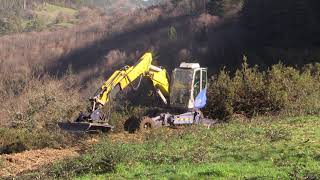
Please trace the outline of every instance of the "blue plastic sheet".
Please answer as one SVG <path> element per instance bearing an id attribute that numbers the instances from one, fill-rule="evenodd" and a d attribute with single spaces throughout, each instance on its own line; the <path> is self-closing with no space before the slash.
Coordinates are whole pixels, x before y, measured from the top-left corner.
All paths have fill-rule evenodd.
<path id="1" fill-rule="evenodd" d="M 200 109 L 205 107 L 207 100 L 206 91 L 206 87 L 205 89 L 201 90 L 199 94 L 197 96 L 195 100 L 194 106 L 196 107 L 194 108 Z"/>

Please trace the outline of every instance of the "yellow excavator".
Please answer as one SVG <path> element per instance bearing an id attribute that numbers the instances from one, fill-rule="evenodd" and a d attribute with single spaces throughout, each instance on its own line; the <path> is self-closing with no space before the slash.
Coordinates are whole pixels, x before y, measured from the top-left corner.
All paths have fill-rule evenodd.
<path id="1" fill-rule="evenodd" d="M 139 121 L 138 128 L 142 129 L 147 128 L 152 128 L 164 126 L 173 126 L 189 124 L 202 124 L 209 126 L 217 122 L 204 117 L 200 109 L 205 107 L 206 103 L 207 77 L 207 68 L 200 67 L 199 63 L 181 63 L 179 67 L 174 69 L 170 81 L 166 69 L 153 65 L 152 64 L 153 58 L 152 53 L 148 52 L 143 55 L 134 66 L 126 66 L 121 69 L 114 72 L 103 84 L 97 91 L 92 99 L 91 97 L 92 107 L 88 113 L 80 113 L 79 117 L 74 122 L 58 122 L 59 128 L 70 131 L 86 131 L 84 132 L 98 131 L 107 132 L 113 129 L 112 125 L 108 124 L 108 118 L 101 109 L 104 106 L 114 98 L 118 92 L 123 90 L 130 86 L 134 89 L 138 88 L 143 78 L 146 78 L 150 80 L 157 93 L 162 100 L 164 104 L 167 104 L 169 108 L 166 113 L 161 113 L 154 117 L 143 116 Z M 137 80 L 139 81 L 137 87 L 134 87 L 133 82 Z"/>

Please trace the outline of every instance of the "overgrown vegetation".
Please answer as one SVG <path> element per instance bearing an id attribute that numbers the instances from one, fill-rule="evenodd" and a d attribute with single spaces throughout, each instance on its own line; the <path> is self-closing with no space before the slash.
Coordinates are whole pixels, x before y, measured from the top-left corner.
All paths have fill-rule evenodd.
<path id="1" fill-rule="evenodd" d="M 1 119 L 0 153 L 7 153 L 18 152 L 31 149 L 37 149 L 47 147 L 51 147 L 55 148 L 68 146 L 77 142 L 78 137 L 74 137 L 60 131 L 57 126 L 57 122 L 66 119 L 70 119 L 76 116 L 80 110 L 86 107 L 86 101 L 83 101 L 76 86 L 76 78 L 71 74 L 60 80 L 46 76 L 41 77 L 35 74 L 36 70 L 29 74 L 28 71 L 18 71 L 7 73 L 9 69 L 1 68 L 0 82 L 1 86 L 0 90 L 1 110 L 0 109 Z"/>
<path id="2" fill-rule="evenodd" d="M 208 92 L 209 102 L 205 112 L 211 117 L 215 117 L 219 119 L 230 119 L 235 114 L 240 114 L 249 117 L 260 115 L 272 115 L 285 114 L 290 116 L 320 114 L 320 63 L 305 65 L 302 69 L 290 67 L 280 64 L 274 65 L 265 71 L 259 70 L 258 66 L 249 67 L 245 56 L 245 62 L 242 64 L 242 68 L 232 74 L 223 69 L 218 75 L 212 77 Z"/>
<path id="3" fill-rule="evenodd" d="M 234 121 L 230 123 L 217 125 L 214 129 L 207 129 L 200 127 L 186 127 L 182 129 L 159 129 L 142 135 L 145 140 L 142 144 L 134 141 L 130 142 L 111 142 L 107 138 L 103 138 L 99 144 L 94 146 L 91 151 L 79 158 L 61 162 L 46 170 L 46 174 L 56 178 L 68 178 L 77 176 L 80 179 L 103 178 L 156 178 L 214 178 L 249 178 L 285 179 L 290 178 L 315 179 L 319 178 L 319 136 L 319 117 L 315 116 L 305 116 L 307 117 L 285 118 L 272 118 L 266 117 L 257 119 L 254 121 Z"/>

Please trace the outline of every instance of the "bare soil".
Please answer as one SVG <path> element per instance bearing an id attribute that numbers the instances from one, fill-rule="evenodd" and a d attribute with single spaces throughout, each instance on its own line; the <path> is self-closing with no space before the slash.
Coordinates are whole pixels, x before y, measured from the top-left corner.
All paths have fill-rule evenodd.
<path id="1" fill-rule="evenodd" d="M 85 151 L 86 148 L 93 144 L 100 142 L 98 136 L 96 136 L 91 138 L 80 144 L 76 147 L 72 147 L 64 149 L 52 149 L 48 148 L 36 150 L 31 150 L 13 154 L 8 154 L 0 155 L 0 179 L 4 177 L 13 177 L 25 174 L 26 173 L 38 170 L 45 166 L 52 164 L 55 162 L 63 160 L 68 158 L 72 158 L 80 156 L 81 152 Z M 111 133 L 107 135 L 109 139 L 113 142 L 119 141 L 124 143 L 137 142 L 143 142 L 143 138 L 140 134 L 118 133 Z"/>
<path id="2" fill-rule="evenodd" d="M 76 148 L 62 149 L 51 149 L 47 148 L 45 149 L 37 150 L 33 150 L 27 151 L 20 153 L 5 155 L 1 155 L 0 158 L 0 177 L 10 177 L 15 176 L 21 174 L 25 172 L 33 171 L 39 169 L 43 166 L 51 164 L 54 162 L 68 158 L 75 157 L 79 156 L 78 150 L 80 149 Z"/>

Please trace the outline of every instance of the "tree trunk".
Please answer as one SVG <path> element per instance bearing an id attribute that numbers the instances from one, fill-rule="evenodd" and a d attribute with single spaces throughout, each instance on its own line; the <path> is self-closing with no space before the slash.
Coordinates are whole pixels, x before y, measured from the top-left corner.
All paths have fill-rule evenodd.
<path id="1" fill-rule="evenodd" d="M 23 3 L 23 8 L 25 11 L 26 7 L 26 0 L 24 0 Z"/>

